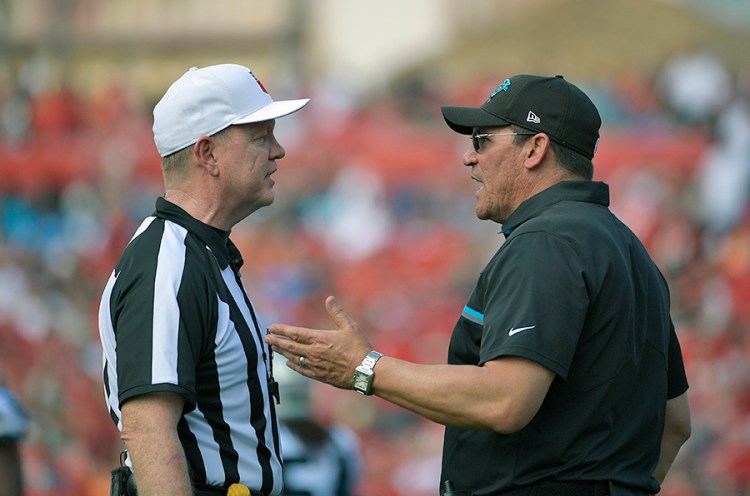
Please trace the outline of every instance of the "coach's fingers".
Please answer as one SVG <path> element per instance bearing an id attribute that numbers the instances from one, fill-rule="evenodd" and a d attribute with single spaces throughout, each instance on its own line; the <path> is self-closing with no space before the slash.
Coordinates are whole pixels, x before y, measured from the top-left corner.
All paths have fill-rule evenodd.
<path id="1" fill-rule="evenodd" d="M 283 324 L 273 324 L 269 326 L 268 331 L 267 337 L 276 337 L 291 338 L 289 328 L 293 327 Z"/>
<path id="2" fill-rule="evenodd" d="M 268 328 L 269 333 L 263 338 L 267 343 L 277 348 L 286 350 L 295 353 L 300 353 L 305 345 L 309 345 L 312 339 L 311 335 L 315 332 L 314 330 L 287 325 L 281 324 L 273 324 Z"/>
<path id="3" fill-rule="evenodd" d="M 273 351 L 282 355 L 289 359 L 292 352 L 289 348 L 294 342 L 290 339 L 271 334 L 267 334 L 264 338 L 265 342 L 270 345 Z"/>
<path id="4" fill-rule="evenodd" d="M 357 323 L 352 318 L 339 304 L 334 296 L 329 296 L 326 300 L 326 308 L 329 315 L 336 325 L 341 329 L 349 327 L 358 328 Z"/>
<path id="5" fill-rule="evenodd" d="M 298 360 L 298 356 L 293 354 L 289 351 L 283 348 L 280 348 L 276 346 L 272 346 L 272 351 L 277 354 L 284 357 L 286 359 L 285 362 L 292 363 L 296 360 Z"/>

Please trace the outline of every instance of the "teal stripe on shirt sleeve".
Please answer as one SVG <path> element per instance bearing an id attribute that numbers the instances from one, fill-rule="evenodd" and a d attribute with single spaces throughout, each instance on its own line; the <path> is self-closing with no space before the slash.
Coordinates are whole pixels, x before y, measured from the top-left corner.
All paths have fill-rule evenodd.
<path id="1" fill-rule="evenodd" d="M 478 311 L 473 309 L 468 306 L 465 306 L 461 315 L 468 320 L 480 325 L 484 325 L 483 324 L 484 315 Z"/>

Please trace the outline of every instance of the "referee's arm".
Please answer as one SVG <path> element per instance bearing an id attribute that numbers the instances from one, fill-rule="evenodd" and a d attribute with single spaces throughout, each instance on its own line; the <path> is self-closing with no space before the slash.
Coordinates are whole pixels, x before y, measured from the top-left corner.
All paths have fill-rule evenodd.
<path id="1" fill-rule="evenodd" d="M 177 433 L 177 425 L 183 411 L 184 399 L 177 394 L 164 392 L 146 394 L 129 399 L 121 406 L 122 420 L 122 439 L 128 450 L 137 484 L 139 496 L 159 496 L 168 494 L 181 495 L 193 495 L 186 458 Z"/>

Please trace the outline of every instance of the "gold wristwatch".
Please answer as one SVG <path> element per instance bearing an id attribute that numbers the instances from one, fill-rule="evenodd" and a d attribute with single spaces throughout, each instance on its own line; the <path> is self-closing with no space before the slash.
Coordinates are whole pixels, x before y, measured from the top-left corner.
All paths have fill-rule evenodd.
<path id="1" fill-rule="evenodd" d="M 372 384 L 374 377 L 374 367 L 379 359 L 383 356 L 382 354 L 373 350 L 368 353 L 360 365 L 355 370 L 352 381 L 352 388 L 359 393 L 366 395 L 371 395 Z"/>

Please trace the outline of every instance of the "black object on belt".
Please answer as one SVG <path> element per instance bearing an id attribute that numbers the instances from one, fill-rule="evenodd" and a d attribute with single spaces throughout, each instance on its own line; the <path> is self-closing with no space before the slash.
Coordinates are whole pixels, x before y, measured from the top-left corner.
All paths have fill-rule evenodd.
<path id="1" fill-rule="evenodd" d="M 548 482 L 520 488 L 505 492 L 498 493 L 498 496 L 610 496 L 610 487 L 608 482 L 581 481 L 579 482 Z"/>

